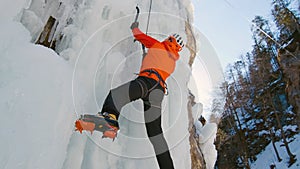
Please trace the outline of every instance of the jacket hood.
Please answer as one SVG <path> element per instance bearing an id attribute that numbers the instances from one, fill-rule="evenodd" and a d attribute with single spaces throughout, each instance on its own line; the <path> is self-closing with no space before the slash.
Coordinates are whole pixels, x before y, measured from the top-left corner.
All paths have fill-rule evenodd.
<path id="1" fill-rule="evenodd" d="M 165 40 L 162 42 L 166 48 L 170 55 L 174 60 L 178 60 L 179 58 L 179 53 L 177 52 L 181 51 L 181 49 L 180 45 L 179 45 L 175 42 L 170 42 L 170 41 L 166 39 L 167 40 Z"/>

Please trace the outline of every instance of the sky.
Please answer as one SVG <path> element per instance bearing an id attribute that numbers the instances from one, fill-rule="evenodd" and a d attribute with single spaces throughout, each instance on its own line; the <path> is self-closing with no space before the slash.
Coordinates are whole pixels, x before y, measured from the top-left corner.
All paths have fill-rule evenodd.
<path id="1" fill-rule="evenodd" d="M 271 17 L 271 4 L 270 0 L 197 0 L 193 0 L 194 8 L 194 26 L 203 36 L 200 41 L 205 42 L 200 44 L 200 50 L 193 66 L 193 81 L 196 86 L 189 85 L 196 97 L 196 101 L 202 103 L 204 108 L 203 115 L 207 117 L 210 113 L 211 106 L 211 102 L 214 97 L 213 90 L 216 84 L 215 75 L 221 72 L 224 72 L 228 64 L 231 64 L 238 60 L 239 56 L 251 51 L 252 45 L 253 43 L 251 29 L 251 22 L 254 17 L 258 15 L 270 19 Z M 215 57 L 219 60 L 221 67 L 219 71 L 218 66 Z M 215 60 L 212 62 L 205 62 L 205 60 Z M 221 81 L 223 77 L 218 76 Z"/>
<path id="2" fill-rule="evenodd" d="M 271 8 L 271 4 L 270 0 L 193 0 L 194 4 L 195 16 L 194 20 L 195 26 L 199 31 L 205 35 L 215 49 L 220 60 L 222 67 L 224 68 L 230 63 L 234 62 L 240 55 L 244 54 L 249 51 L 250 51 L 253 43 L 250 30 L 251 26 L 251 20 L 257 15 L 264 16 L 262 17 L 270 18 L 271 16 L 270 12 Z"/>

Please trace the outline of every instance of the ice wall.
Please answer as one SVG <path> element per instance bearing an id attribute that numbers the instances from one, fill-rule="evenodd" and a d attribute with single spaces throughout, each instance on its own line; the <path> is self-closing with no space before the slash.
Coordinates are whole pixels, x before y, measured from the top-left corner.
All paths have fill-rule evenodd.
<path id="1" fill-rule="evenodd" d="M 25 124 L 37 127 L 45 125 L 49 128 L 53 127 L 48 123 L 42 123 L 46 120 L 58 121 L 55 132 L 51 130 L 56 135 L 47 141 L 57 144 L 62 139 L 63 143 L 53 147 L 41 147 L 35 151 L 48 163 L 55 161 L 55 165 L 44 167 L 67 168 L 86 168 L 90 169 L 97 168 L 107 169 L 112 168 L 152 168 L 158 168 L 152 147 L 146 136 L 141 102 L 137 101 L 128 105 L 122 110 L 120 120 L 121 129 L 118 137 L 114 142 L 106 139 L 101 139 L 101 134 L 95 132 L 92 136 L 88 133 L 82 134 L 72 132 L 72 121 L 76 115 L 87 113 L 94 114 L 98 112 L 109 90 L 136 77 L 134 73 L 138 72 L 141 61 L 141 52 L 140 44 L 133 42 L 130 26 L 135 16 L 135 5 L 139 5 L 141 12 L 139 19 L 141 31 L 146 31 L 149 6 L 149 1 L 118 1 L 104 0 L 100 1 L 94 0 L 56 0 L 50 1 L 32 0 L 30 4 L 24 2 L 24 10 L 16 17 L 28 30 L 31 36 L 31 42 L 35 41 L 50 15 L 59 20 L 59 25 L 54 36 L 62 36 L 55 51 L 65 59 L 66 69 L 72 73 L 60 76 L 63 78 L 71 78 L 69 88 L 55 88 L 59 91 L 71 92 L 71 97 L 65 97 L 64 92 L 57 93 L 58 100 L 52 97 L 46 101 L 51 104 L 44 108 L 55 107 L 61 103 L 65 103 L 67 111 L 75 111 L 72 115 L 63 110 L 53 109 L 60 115 L 48 117 L 40 113 L 36 120 L 41 122 L 35 125 L 29 123 Z M 167 81 L 169 88 L 169 95 L 165 96 L 163 104 L 163 128 L 177 169 L 191 168 L 188 125 L 187 106 L 188 93 L 187 84 L 191 75 L 188 63 L 190 54 L 186 47 L 181 53 L 181 57 L 173 74 Z M 172 33 L 180 33 L 186 40 L 185 29 L 185 22 L 192 19 L 191 5 L 190 1 L 166 0 L 164 1 L 153 1 L 148 34 L 158 39 L 162 40 Z M 34 161 L 25 159 L 28 165 L 19 164 L 24 168 L 34 167 Z M 48 83 L 40 83 L 50 93 L 54 94 Z M 38 137 L 48 136 L 47 130 L 43 132 L 39 132 Z M 56 70 L 56 62 L 48 68 Z M 69 141 L 68 146 L 65 145 L 67 139 Z M 30 144 L 28 150 L 35 145 Z M 39 113 L 34 111 L 33 116 Z M 11 158 L 10 164 L 15 159 Z M 48 154 L 42 154 L 45 150 Z M 38 162 L 42 164 L 43 160 Z"/>
<path id="2" fill-rule="evenodd" d="M 63 59 L 50 49 L 30 43 L 30 34 L 21 24 L 13 21 L 7 21 L 5 25 L 1 25 L 0 34 L 1 41 L 0 50 L 0 79 L 0 113 L 1 117 L 0 130 L 0 135 L 1 139 L 0 146 L 1 151 L 0 156 L 0 168 L 7 169 L 52 168 L 59 168 L 63 165 L 66 154 L 67 147 L 71 136 L 73 127 L 72 125 L 75 118 L 72 107 L 70 85 L 71 87 L 71 70 L 69 65 Z"/>

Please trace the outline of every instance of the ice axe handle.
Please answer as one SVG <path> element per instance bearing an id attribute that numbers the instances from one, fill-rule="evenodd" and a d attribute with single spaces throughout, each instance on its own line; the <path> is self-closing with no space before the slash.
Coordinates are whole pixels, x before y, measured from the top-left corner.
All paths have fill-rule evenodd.
<path id="1" fill-rule="evenodd" d="M 136 16 L 134 22 L 137 22 L 139 16 L 140 10 L 138 6 L 136 6 L 136 10 L 137 10 Z"/>
<path id="2" fill-rule="evenodd" d="M 138 6 L 136 6 L 136 16 L 134 22 L 137 22 L 139 16 L 140 10 Z M 134 42 L 136 42 L 136 39 L 134 39 Z"/>

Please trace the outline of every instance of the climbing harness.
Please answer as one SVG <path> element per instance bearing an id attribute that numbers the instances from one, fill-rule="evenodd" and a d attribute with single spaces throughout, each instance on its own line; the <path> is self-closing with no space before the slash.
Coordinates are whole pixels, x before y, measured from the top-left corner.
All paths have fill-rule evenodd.
<path id="1" fill-rule="evenodd" d="M 149 77 L 150 75 L 151 77 L 151 73 L 152 74 L 156 75 L 159 80 L 157 82 L 150 90 L 149 88 L 149 92 L 150 92 L 155 89 L 158 85 L 162 85 L 160 86 L 163 87 L 165 94 L 166 95 L 168 95 L 168 89 L 167 84 L 163 79 L 161 76 L 156 70 L 152 69 L 147 69 L 142 71 L 139 73 L 143 73 L 147 72 Z"/>

